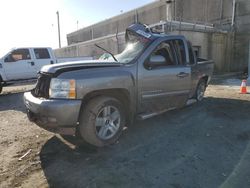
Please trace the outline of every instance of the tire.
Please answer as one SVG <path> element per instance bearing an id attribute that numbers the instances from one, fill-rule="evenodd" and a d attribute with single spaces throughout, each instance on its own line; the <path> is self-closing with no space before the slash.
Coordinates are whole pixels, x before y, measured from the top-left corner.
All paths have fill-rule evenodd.
<path id="1" fill-rule="evenodd" d="M 79 127 L 79 132 L 81 137 L 87 142 L 94 146 L 101 147 L 113 144 L 117 141 L 121 134 L 125 123 L 125 114 L 121 103 L 117 99 L 110 97 L 106 97 L 97 97 L 89 101 L 86 107 L 82 111 L 80 115 L 79 122 L 80 122 Z"/>
<path id="2" fill-rule="evenodd" d="M 203 79 L 202 79 L 198 82 L 195 94 L 195 99 L 199 102 L 203 100 L 206 88 L 206 81 Z"/>

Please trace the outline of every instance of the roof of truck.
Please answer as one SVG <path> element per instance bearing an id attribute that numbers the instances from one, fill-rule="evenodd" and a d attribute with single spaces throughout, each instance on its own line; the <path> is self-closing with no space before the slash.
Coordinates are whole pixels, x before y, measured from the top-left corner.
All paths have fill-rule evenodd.
<path id="1" fill-rule="evenodd" d="M 170 34 L 158 33 L 152 33 L 154 32 L 150 33 L 157 38 L 166 37 L 178 38 L 182 38 L 185 36 L 181 35 L 174 35 Z"/>
<path id="2" fill-rule="evenodd" d="M 126 29 L 126 33 L 125 35 L 126 41 L 129 40 L 131 35 L 136 35 L 144 38 L 148 40 L 154 40 L 158 38 L 168 37 L 173 38 L 182 39 L 186 38 L 182 35 L 169 35 L 169 34 L 153 32 L 147 25 L 145 25 L 138 23 L 134 23 L 136 24 L 133 24 Z"/>

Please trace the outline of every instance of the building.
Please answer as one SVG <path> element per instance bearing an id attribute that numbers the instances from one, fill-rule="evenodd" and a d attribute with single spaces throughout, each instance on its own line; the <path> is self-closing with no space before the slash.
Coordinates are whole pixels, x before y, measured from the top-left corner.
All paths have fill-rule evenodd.
<path id="1" fill-rule="evenodd" d="M 119 53 L 124 47 L 124 31 L 132 23 L 138 22 L 157 27 L 159 27 L 166 33 L 176 33 L 184 35 L 193 43 L 197 54 L 205 58 L 212 58 L 215 62 L 215 67 L 217 72 L 241 71 L 246 68 L 250 59 L 250 0 L 163 0 L 159 0 L 138 8 L 103 21 L 82 29 L 76 31 L 67 35 L 68 46 L 60 49 L 55 50 L 56 55 L 61 57 L 70 56 L 94 56 L 98 57 L 103 52 L 94 46 L 95 42 L 114 53 Z"/>

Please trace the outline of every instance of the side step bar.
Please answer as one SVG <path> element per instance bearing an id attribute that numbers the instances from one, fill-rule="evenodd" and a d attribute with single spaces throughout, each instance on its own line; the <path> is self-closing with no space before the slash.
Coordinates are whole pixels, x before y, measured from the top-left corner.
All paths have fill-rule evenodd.
<path id="1" fill-rule="evenodd" d="M 156 112 L 150 113 L 139 114 L 137 117 L 138 118 L 136 119 L 143 120 L 156 116 L 164 113 L 168 111 L 176 109 L 175 107 L 173 108 L 171 108 Z"/>
<path id="2" fill-rule="evenodd" d="M 143 120 L 159 115 L 168 111 L 170 111 L 176 109 L 175 107 L 167 109 L 161 111 L 148 113 L 139 114 L 137 117 L 138 120 Z M 197 100 L 195 99 L 190 99 L 187 101 L 185 106 L 189 106 L 197 102 Z"/>

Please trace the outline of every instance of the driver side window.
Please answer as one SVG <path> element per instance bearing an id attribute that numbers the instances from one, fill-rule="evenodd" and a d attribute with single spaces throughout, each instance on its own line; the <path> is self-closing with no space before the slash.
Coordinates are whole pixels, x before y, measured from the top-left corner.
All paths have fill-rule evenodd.
<path id="1" fill-rule="evenodd" d="M 28 49 L 17 49 L 13 51 L 5 58 L 5 62 L 15 62 L 21 60 L 26 60 L 31 59 L 31 57 Z"/>
<path id="2" fill-rule="evenodd" d="M 175 65 L 174 53 L 173 48 L 170 42 L 164 42 L 160 44 L 155 50 L 152 54 L 153 55 L 159 55 L 164 57 L 166 61 L 165 62 L 165 66 L 174 65 Z"/>
<path id="3" fill-rule="evenodd" d="M 149 58 L 149 61 L 151 61 L 147 67 L 149 69 L 151 69 L 157 67 L 161 67 L 172 66 L 177 65 L 177 63 L 174 51 L 174 47 L 171 41 L 167 40 L 169 41 L 167 41 L 160 43 L 152 53 Z M 165 60 L 160 63 L 155 62 L 155 66 L 154 64 L 154 60 L 152 63 L 152 59 L 155 59 L 155 57 L 160 58 L 163 60 Z"/>

